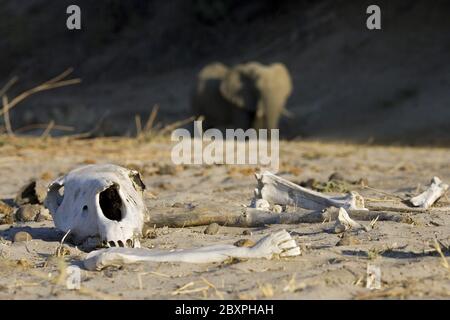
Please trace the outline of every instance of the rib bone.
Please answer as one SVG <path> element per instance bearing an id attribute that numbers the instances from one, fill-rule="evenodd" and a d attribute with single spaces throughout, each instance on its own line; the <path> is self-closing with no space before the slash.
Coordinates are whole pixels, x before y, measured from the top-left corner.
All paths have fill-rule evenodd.
<path id="1" fill-rule="evenodd" d="M 325 195 L 319 192 L 314 191 L 300 186 L 267 171 L 261 174 L 256 174 L 256 178 L 258 182 L 258 186 L 255 190 L 255 198 L 264 199 L 272 204 L 285 205 L 289 205 L 312 210 L 321 210 L 333 206 L 338 208 L 342 207 L 346 209 L 355 210 L 366 210 L 363 197 L 356 192 L 351 192 L 347 195 L 334 197 Z"/>
<path id="2" fill-rule="evenodd" d="M 419 195 L 410 199 L 410 201 L 413 206 L 420 207 L 427 209 L 434 203 L 448 190 L 449 186 L 441 181 L 438 177 L 433 177 L 430 185 L 428 189 Z"/>
<path id="3" fill-rule="evenodd" d="M 118 247 L 98 250 L 90 252 L 84 261 L 85 268 L 89 270 L 100 270 L 109 266 L 119 266 L 125 264 L 144 262 L 173 262 L 204 263 L 221 262 L 231 258 L 239 258 L 243 259 L 254 258 L 264 258 L 268 259 L 272 258 L 274 254 L 278 254 L 283 257 L 296 256 L 300 254 L 300 249 L 287 231 L 281 230 L 266 236 L 261 239 L 252 247 L 237 247 L 233 245 L 217 245 L 191 249 L 168 251 L 162 251 L 144 248 L 128 248 Z"/>

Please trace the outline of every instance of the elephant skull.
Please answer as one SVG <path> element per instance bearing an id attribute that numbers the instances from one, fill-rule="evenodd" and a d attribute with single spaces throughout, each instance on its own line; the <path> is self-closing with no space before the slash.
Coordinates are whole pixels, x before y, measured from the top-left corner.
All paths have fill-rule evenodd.
<path id="1" fill-rule="evenodd" d="M 56 228 L 64 232 L 69 232 L 74 242 L 80 243 L 89 239 L 94 238 L 109 246 L 122 247 L 139 247 L 139 240 L 147 213 L 143 198 L 143 194 L 145 187 L 138 172 L 110 164 L 102 165 L 89 165 L 78 168 L 59 178 L 50 184 L 45 202 L 46 207 L 51 211 Z"/>

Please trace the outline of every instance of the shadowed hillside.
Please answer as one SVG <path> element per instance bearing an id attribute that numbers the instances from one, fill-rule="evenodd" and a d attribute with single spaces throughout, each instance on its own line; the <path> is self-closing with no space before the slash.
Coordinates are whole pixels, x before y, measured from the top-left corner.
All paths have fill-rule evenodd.
<path id="1" fill-rule="evenodd" d="M 450 51 L 450 4 L 445 1 L 376 1 L 382 10 L 382 31 L 370 31 L 365 28 L 367 1 L 251 1 L 221 0 L 212 5 L 203 0 L 171 1 L 54 1 L 37 0 L 22 2 L 3 0 L 0 4 L 0 58 L 8 63 L 0 64 L 0 87 L 16 74 L 21 80 L 7 93 L 12 96 L 57 74 L 70 66 L 75 68 L 75 76 L 83 79 L 82 84 L 43 93 L 29 98 L 10 112 L 14 129 L 35 123 L 47 123 L 53 119 L 57 124 L 74 126 L 78 132 L 90 130 L 103 118 L 100 134 L 135 134 L 135 114 L 146 119 L 154 104 L 160 104 L 158 120 L 167 123 L 189 117 L 189 92 L 198 70 L 207 63 L 217 61 L 232 64 L 253 60 L 264 62 L 281 61 L 287 65 L 293 75 L 294 91 L 286 107 L 295 114 L 293 119 L 282 119 L 281 136 L 361 142 L 450 143 L 450 66 L 447 62 Z M 66 6 L 77 3 L 82 9 L 82 31 L 70 31 L 65 28 Z"/>

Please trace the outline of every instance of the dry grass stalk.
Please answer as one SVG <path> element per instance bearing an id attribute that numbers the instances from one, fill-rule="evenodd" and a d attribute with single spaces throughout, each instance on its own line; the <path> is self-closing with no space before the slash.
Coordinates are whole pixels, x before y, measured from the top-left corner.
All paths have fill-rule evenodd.
<path id="1" fill-rule="evenodd" d="M 0 90 L 0 97 L 4 95 L 18 80 L 18 78 L 19 77 L 15 76 L 9 80 Z"/>
<path id="2" fill-rule="evenodd" d="M 65 255 L 64 252 L 65 254 L 64 246 L 64 242 L 66 238 L 71 231 L 70 228 L 63 237 L 59 245 L 56 250 L 55 255 L 57 257 L 61 257 Z"/>
<path id="3" fill-rule="evenodd" d="M 191 289 L 187 289 L 194 285 L 194 282 L 190 282 L 175 290 L 171 293 L 172 296 L 186 294 L 202 292 L 206 291 L 209 289 L 209 285 L 207 286 Z"/>
<path id="4" fill-rule="evenodd" d="M 66 86 L 80 83 L 81 79 L 77 78 L 66 80 L 62 80 L 66 77 L 73 72 L 73 68 L 70 68 L 65 71 L 59 75 L 33 88 L 27 90 L 21 93 L 9 102 L 9 106 L 8 111 L 10 110 L 22 101 L 35 93 L 52 89 Z M 4 114 L 4 110 L 0 111 L 0 116 Z"/>
<path id="5" fill-rule="evenodd" d="M 10 137 L 14 137 L 15 136 L 11 125 L 9 114 L 10 105 L 8 99 L 6 95 L 3 95 L 2 97 L 2 101 L 3 107 L 1 112 L 3 112 L 4 119 L 6 131 L 7 133 Z"/>
<path id="6" fill-rule="evenodd" d="M 33 124 L 22 127 L 14 130 L 16 134 L 17 133 L 25 132 L 27 131 L 39 129 L 46 129 L 49 127 L 50 123 L 48 124 Z M 54 124 L 51 129 L 54 130 L 65 131 L 70 132 L 75 130 L 74 128 L 70 126 L 58 125 Z"/>
<path id="7" fill-rule="evenodd" d="M 136 137 L 139 138 L 142 136 L 142 124 L 140 115 L 135 115 L 136 134 Z"/>
<path id="8" fill-rule="evenodd" d="M 195 120 L 196 118 L 193 116 L 186 119 L 178 121 L 175 122 L 167 125 L 160 130 L 159 130 L 158 134 L 161 135 L 167 134 L 169 132 L 175 129 L 191 122 Z"/>
<path id="9" fill-rule="evenodd" d="M 21 93 L 9 102 L 7 95 L 6 97 L 6 92 L 17 82 L 18 78 L 16 77 L 12 78 L 0 91 L 0 95 L 2 98 L 2 107 L 0 111 L 0 116 L 3 116 L 4 119 L 6 132 L 9 136 L 13 137 L 15 136 L 11 126 L 10 115 L 9 111 L 18 104 L 25 99 L 30 96 L 38 92 L 44 91 L 56 88 L 80 83 L 82 79 L 74 78 L 76 79 L 63 80 L 74 71 L 71 67 L 59 75 L 33 88 L 27 90 Z M 53 120 L 46 128 L 43 134 L 44 137 L 47 136 L 54 127 L 55 125 Z"/>
<path id="10" fill-rule="evenodd" d="M 54 120 L 51 120 L 48 125 L 44 131 L 41 135 L 41 138 L 45 138 L 48 137 L 52 129 L 54 128 L 55 124 Z"/>
<path id="11" fill-rule="evenodd" d="M 442 251 L 441 247 L 437 239 L 434 239 L 434 246 L 436 250 L 442 259 L 442 266 L 448 270 L 450 271 L 450 267 L 446 258 Z"/>
<path id="12" fill-rule="evenodd" d="M 148 132 L 147 133 L 151 131 L 153 127 L 153 124 L 156 118 L 157 114 L 159 110 L 159 105 L 156 104 L 154 105 L 148 120 L 144 128 L 144 132 Z"/>
<path id="13" fill-rule="evenodd" d="M 210 287 L 215 290 L 216 295 L 222 300 L 224 300 L 224 296 L 222 292 L 218 290 L 216 286 L 210 282 L 210 281 L 203 277 L 200 278 Z"/>

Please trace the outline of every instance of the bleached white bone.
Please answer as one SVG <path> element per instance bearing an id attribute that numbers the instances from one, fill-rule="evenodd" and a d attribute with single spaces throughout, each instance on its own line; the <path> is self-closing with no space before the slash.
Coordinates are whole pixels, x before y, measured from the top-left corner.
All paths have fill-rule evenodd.
<path id="1" fill-rule="evenodd" d="M 300 254 L 300 249 L 287 231 L 281 230 L 268 235 L 259 240 L 253 247 L 239 247 L 227 244 L 201 247 L 199 248 L 169 251 L 161 251 L 153 249 L 139 248 L 140 249 L 122 248 L 113 248 L 97 250 L 89 253 L 84 261 L 85 268 L 89 270 L 100 270 L 108 266 L 119 266 L 125 264 L 144 262 L 173 262 L 204 263 L 221 262 L 231 258 L 239 258 L 243 259 L 258 258 L 264 258 L 268 259 L 272 258 L 274 254 L 278 254 L 283 257 L 296 256 Z"/>
<path id="2" fill-rule="evenodd" d="M 371 229 L 351 219 L 348 213 L 343 207 L 339 208 L 338 218 L 337 218 L 335 226 L 335 230 L 339 230 L 346 231 L 352 229 L 365 229 L 363 230 L 368 231 Z"/>
<path id="3" fill-rule="evenodd" d="M 448 189 L 449 185 L 444 183 L 437 177 L 433 177 L 430 185 L 427 190 L 417 196 L 410 199 L 410 201 L 413 206 L 420 207 L 427 209 L 437 201 Z"/>
<path id="4" fill-rule="evenodd" d="M 146 218 L 146 209 L 143 199 L 143 192 L 145 187 L 137 171 L 110 164 L 84 166 L 73 170 L 66 175 L 52 182 L 49 187 L 47 196 L 44 203 L 52 215 L 56 228 L 64 232 L 70 231 L 70 234 L 75 242 L 82 242 L 93 238 L 97 238 L 111 246 L 128 246 L 135 247 L 139 245 L 138 239 L 141 235 L 144 222 Z"/>
<path id="5" fill-rule="evenodd" d="M 255 202 L 255 208 L 258 210 L 262 210 L 262 211 L 266 210 L 266 211 L 270 209 L 270 205 L 268 201 L 264 199 L 257 199 Z"/>
<path id="6" fill-rule="evenodd" d="M 256 174 L 256 178 L 258 182 L 258 186 L 255 190 L 255 198 L 267 200 L 270 204 L 289 205 L 312 210 L 321 210 L 333 206 L 338 208 L 341 207 L 352 210 L 367 210 L 364 206 L 364 198 L 356 192 L 351 192 L 344 196 L 328 196 L 322 193 L 311 190 L 300 186 L 267 171 L 261 174 Z"/>

